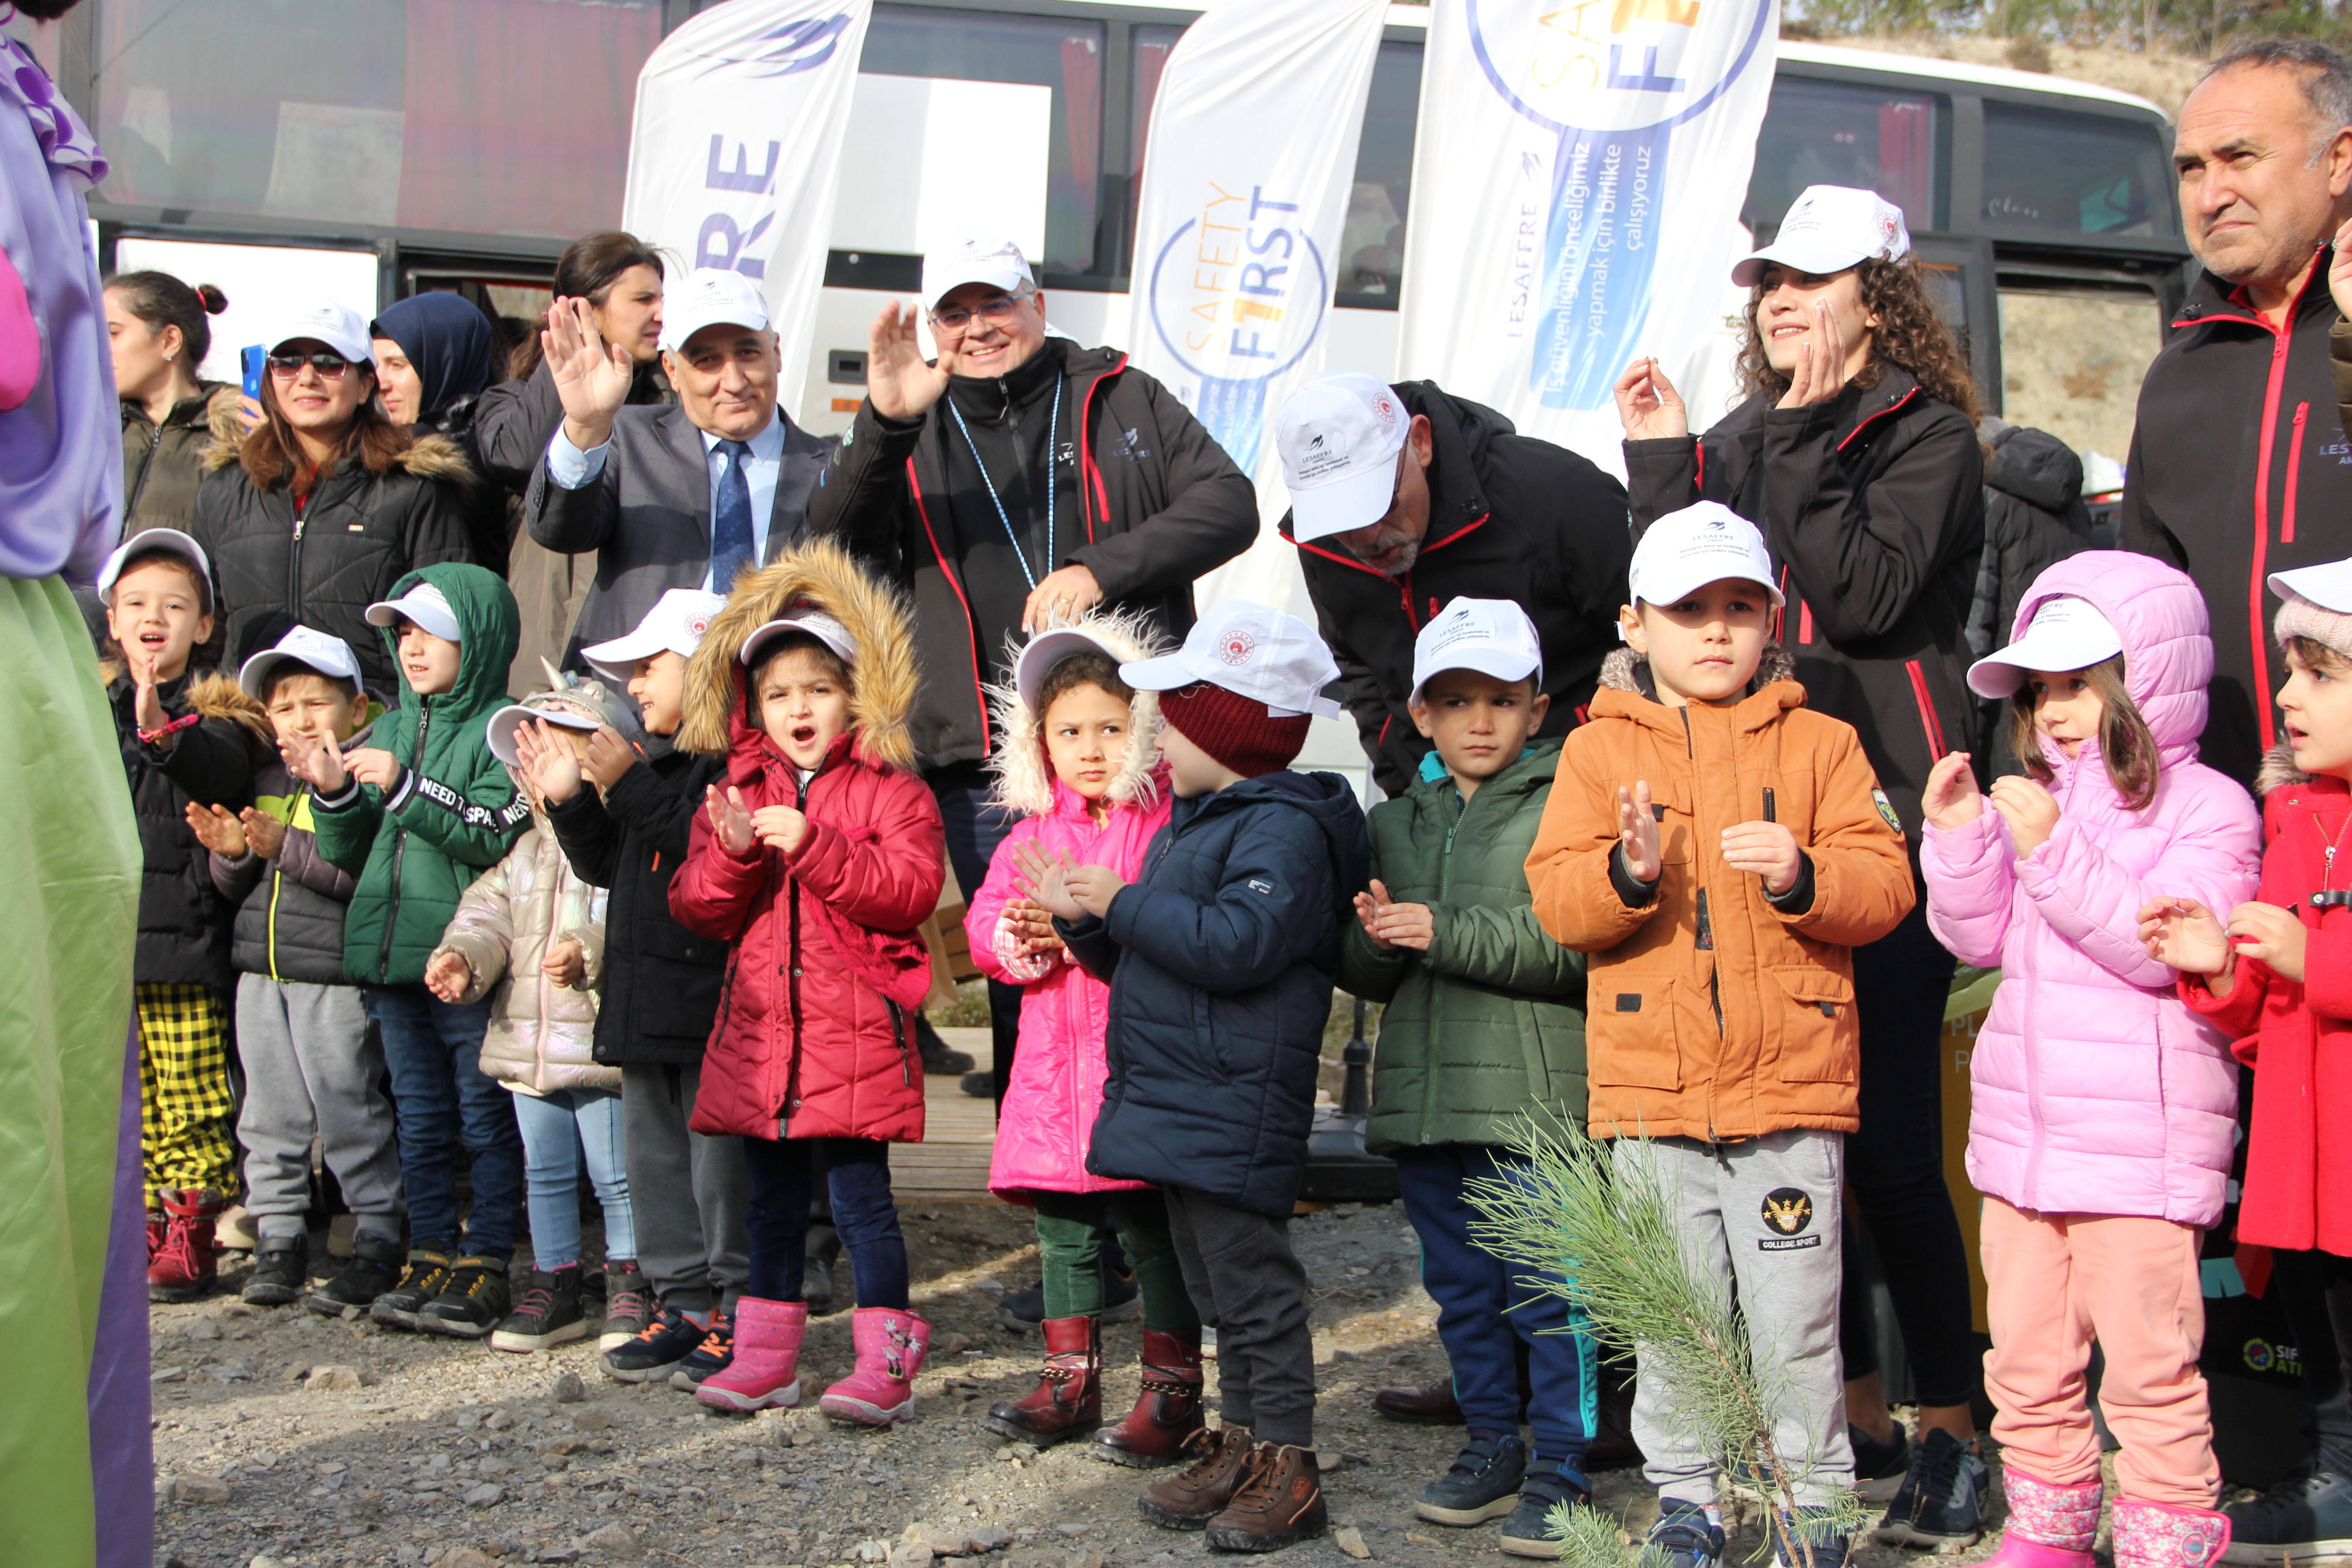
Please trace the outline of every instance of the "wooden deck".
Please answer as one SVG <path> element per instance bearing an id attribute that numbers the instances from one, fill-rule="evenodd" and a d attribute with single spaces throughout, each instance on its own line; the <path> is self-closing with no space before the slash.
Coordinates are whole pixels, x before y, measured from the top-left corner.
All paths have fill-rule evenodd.
<path id="1" fill-rule="evenodd" d="M 954 1201 L 995 1202 L 987 1192 L 986 1181 L 994 1137 L 993 1103 L 964 1094 L 955 1077 L 933 1076 L 926 1079 L 926 1136 L 923 1143 L 895 1145 L 890 1152 L 892 1187 L 899 1203 Z M 950 1046 L 971 1054 L 983 1068 L 990 1058 L 992 1038 L 985 1028 L 942 1028 L 938 1031 Z"/>

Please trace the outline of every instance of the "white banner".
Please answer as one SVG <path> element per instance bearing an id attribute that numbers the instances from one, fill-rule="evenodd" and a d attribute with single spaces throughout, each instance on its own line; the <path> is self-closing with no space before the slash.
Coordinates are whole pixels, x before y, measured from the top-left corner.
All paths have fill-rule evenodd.
<path id="1" fill-rule="evenodd" d="M 655 50 L 639 75 L 622 226 L 691 267 L 730 268 L 760 281 L 779 340 L 784 371 L 779 391 L 784 411 L 796 421 L 838 185 L 840 153 L 872 0 L 730 0 L 679 27 Z"/>
<path id="2" fill-rule="evenodd" d="M 1258 487 L 1261 537 L 1249 552 L 1195 585 L 1200 605 L 1234 595 L 1311 617 L 1294 550 L 1274 530 L 1287 505 L 1273 440 L 1272 423 L 1287 392 L 1320 372 L 1365 105 L 1387 0 L 1219 0 L 1182 35 L 1167 61 L 1149 121 L 1130 286 L 1130 318 L 1125 342 L 1133 363 L 1175 391 Z"/>
<path id="3" fill-rule="evenodd" d="M 1728 268 L 1777 58 L 1780 0 L 1434 0 L 1423 81 L 1402 286 L 1400 360 L 1404 377 L 1428 379 L 1507 414 L 1521 432 L 1567 445 L 1622 475 L 1622 436 L 1610 385 L 1636 356 L 1654 356 L 1680 389 L 1720 384 Z M 1718 411 L 1692 402 L 1693 423 L 1703 427 Z"/>

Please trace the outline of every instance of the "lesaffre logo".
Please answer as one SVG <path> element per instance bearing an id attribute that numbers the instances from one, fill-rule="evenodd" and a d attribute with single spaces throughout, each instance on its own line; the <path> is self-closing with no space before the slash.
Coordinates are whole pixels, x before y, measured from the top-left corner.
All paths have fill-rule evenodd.
<path id="1" fill-rule="evenodd" d="M 1336 429 L 1315 432 L 1301 447 L 1296 459 L 1297 483 L 1311 485 L 1346 467 L 1350 446 L 1343 432 Z"/>
<path id="2" fill-rule="evenodd" d="M 840 36 L 850 21 L 845 12 L 827 17 L 804 19 L 784 23 L 743 40 L 738 50 L 711 55 L 709 68 L 733 66 L 753 66 L 761 68 L 751 74 L 765 77 L 786 76 L 814 68 L 831 59 Z"/>

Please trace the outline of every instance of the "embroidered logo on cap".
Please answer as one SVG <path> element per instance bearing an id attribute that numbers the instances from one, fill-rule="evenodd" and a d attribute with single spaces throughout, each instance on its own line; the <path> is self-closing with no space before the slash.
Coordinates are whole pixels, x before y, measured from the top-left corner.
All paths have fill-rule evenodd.
<path id="1" fill-rule="evenodd" d="M 1238 668 L 1247 663 L 1256 649 L 1257 642 L 1254 634 L 1244 627 L 1234 627 L 1227 632 L 1219 647 L 1219 658 L 1227 667 Z"/>

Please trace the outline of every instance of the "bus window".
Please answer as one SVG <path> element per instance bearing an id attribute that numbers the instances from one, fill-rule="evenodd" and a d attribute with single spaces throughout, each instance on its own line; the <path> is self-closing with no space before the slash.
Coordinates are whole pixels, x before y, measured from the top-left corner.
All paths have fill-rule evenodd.
<path id="1" fill-rule="evenodd" d="M 1349 306 L 1396 309 L 1401 283 L 1423 51 L 1419 43 L 1383 42 L 1380 47 L 1371 80 L 1340 250 L 1344 262 L 1337 280 L 1338 303 Z"/>
<path id="2" fill-rule="evenodd" d="M 1939 94 L 1795 76 L 1784 71 L 1776 78 L 1759 137 L 1743 219 L 1752 230 L 1771 231 L 1803 188 L 1826 184 L 1873 189 L 1904 210 L 1906 224 L 1914 232 L 1947 229 L 1949 99 Z"/>
<path id="3" fill-rule="evenodd" d="M 1098 23 L 885 4 L 876 6 L 860 59 L 863 73 L 1043 85 L 1053 90 L 1047 186 L 1045 256 L 1030 259 L 1040 268 L 1067 273 L 1095 272 L 1100 196 L 1102 94 L 1105 28 Z M 985 126 L 973 129 L 971 177 L 985 178 Z"/>
<path id="4" fill-rule="evenodd" d="M 1150 117 L 1169 58 L 1185 28 L 1174 26 L 1139 24 L 1131 27 L 1130 104 L 1132 110 L 1129 163 L 1132 172 L 1128 181 L 1128 234 L 1132 236 L 1139 207 Z"/>
<path id="5" fill-rule="evenodd" d="M 2141 379 L 2163 344 L 2165 321 L 2157 295 L 2147 290 L 2033 289 L 2003 287 L 1999 293 L 2003 386 L 2002 417 L 2011 423 L 2044 428 L 2083 455 L 2096 451 L 2121 463 L 2128 454 Z"/>
<path id="6" fill-rule="evenodd" d="M 1985 140 L 1985 219 L 1990 230 L 2162 238 L 2178 242 L 2180 235 L 2168 145 L 2161 129 L 2154 123 L 1988 100 L 1983 104 Z"/>

